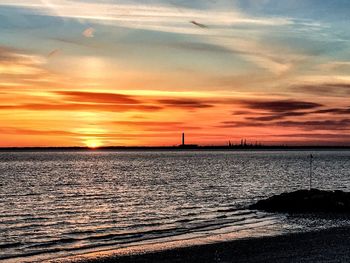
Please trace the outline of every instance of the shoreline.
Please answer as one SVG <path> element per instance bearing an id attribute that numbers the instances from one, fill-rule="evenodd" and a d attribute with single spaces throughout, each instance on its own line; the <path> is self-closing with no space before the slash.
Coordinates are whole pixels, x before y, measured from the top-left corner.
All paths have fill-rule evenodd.
<path id="1" fill-rule="evenodd" d="M 80 262 L 97 263 L 103 263 L 116 262 L 120 263 L 143 262 L 201 262 L 245 262 L 249 263 L 258 262 L 350 262 L 350 255 L 349 251 L 350 243 L 350 226 L 348 227 L 339 227 L 300 233 L 294 233 L 263 237 L 244 238 L 235 240 L 218 242 L 206 244 L 184 246 L 182 247 L 142 252 L 142 251 L 119 254 L 114 250 L 91 253 L 52 260 L 50 262 L 61 263 L 65 262 L 76 263 Z"/>

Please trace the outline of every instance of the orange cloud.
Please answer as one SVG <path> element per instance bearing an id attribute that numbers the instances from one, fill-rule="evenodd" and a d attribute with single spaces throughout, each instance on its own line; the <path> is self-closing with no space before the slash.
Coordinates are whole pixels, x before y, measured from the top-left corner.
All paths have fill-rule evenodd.
<path id="1" fill-rule="evenodd" d="M 96 104 L 90 103 L 92 104 L 86 103 L 68 103 L 46 104 L 34 103 L 32 104 L 8 105 L 0 105 L 0 109 L 5 110 L 28 110 L 41 111 L 45 110 L 52 111 L 70 111 L 74 110 L 81 111 L 108 111 L 115 112 L 136 111 L 153 111 L 161 109 L 160 107 L 151 105 L 139 105 L 117 104 Z"/>
<path id="2" fill-rule="evenodd" d="M 57 91 L 56 94 L 61 95 L 65 97 L 65 100 L 79 102 L 84 102 L 105 103 L 129 104 L 140 104 L 141 102 L 134 97 L 132 96 L 122 94 L 110 93 L 93 92 L 73 91 Z"/>

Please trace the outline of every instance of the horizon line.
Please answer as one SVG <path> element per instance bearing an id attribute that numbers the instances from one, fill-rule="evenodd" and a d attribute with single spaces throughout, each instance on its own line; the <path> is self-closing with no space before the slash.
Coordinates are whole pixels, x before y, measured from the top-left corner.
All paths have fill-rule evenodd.
<path id="1" fill-rule="evenodd" d="M 279 144 L 281 145 L 230 145 L 232 146 L 226 145 L 184 145 L 187 147 L 180 147 L 183 145 L 153 146 L 120 146 L 116 145 L 92 147 L 84 146 L 0 146 L 0 150 L 17 150 L 43 149 L 41 150 L 50 149 L 68 149 L 91 150 L 97 150 L 120 149 L 177 149 L 181 150 L 194 149 L 252 149 L 290 149 L 315 148 L 322 149 L 320 148 L 329 149 L 350 149 L 350 145 L 314 145 L 310 144 L 300 145 L 285 145 Z"/>

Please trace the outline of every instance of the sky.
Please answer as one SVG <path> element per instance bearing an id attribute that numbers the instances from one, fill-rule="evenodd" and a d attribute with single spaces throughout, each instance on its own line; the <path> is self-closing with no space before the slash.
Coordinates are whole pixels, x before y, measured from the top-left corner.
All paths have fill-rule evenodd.
<path id="1" fill-rule="evenodd" d="M 230 141 L 237 144 L 243 137 L 249 142 L 268 144 L 307 145 L 350 145 L 350 30 L 350 1 L 346 0 L 176 0 L 119 1 L 115 0 L 0 0 L 0 147 L 15 146 L 87 146 L 92 147 L 112 145 L 129 146 L 142 145 L 151 146 L 180 145 L 182 132 L 186 132 L 186 143 L 205 145 L 223 145 Z"/>

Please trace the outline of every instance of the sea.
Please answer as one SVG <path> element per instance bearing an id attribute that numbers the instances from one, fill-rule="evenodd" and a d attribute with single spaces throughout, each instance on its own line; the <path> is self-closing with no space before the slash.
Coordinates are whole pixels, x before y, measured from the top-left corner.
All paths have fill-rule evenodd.
<path id="1" fill-rule="evenodd" d="M 88 151 L 14 151 L 0 152 L 0 262 L 36 262 L 63 259 L 67 257 L 105 251 L 124 251 L 130 248 L 150 248 L 159 246 L 180 246 L 260 236 L 269 236 L 327 228 L 336 226 L 349 225 L 349 219 L 336 219 L 294 216 L 250 210 L 249 205 L 264 198 L 287 191 L 309 188 L 310 154 L 313 154 L 312 173 L 312 187 L 322 189 L 350 191 L 350 151 L 297 150 L 257 151 L 250 150 L 210 151 L 183 150 L 179 151 L 107 151 L 92 150 Z"/>

